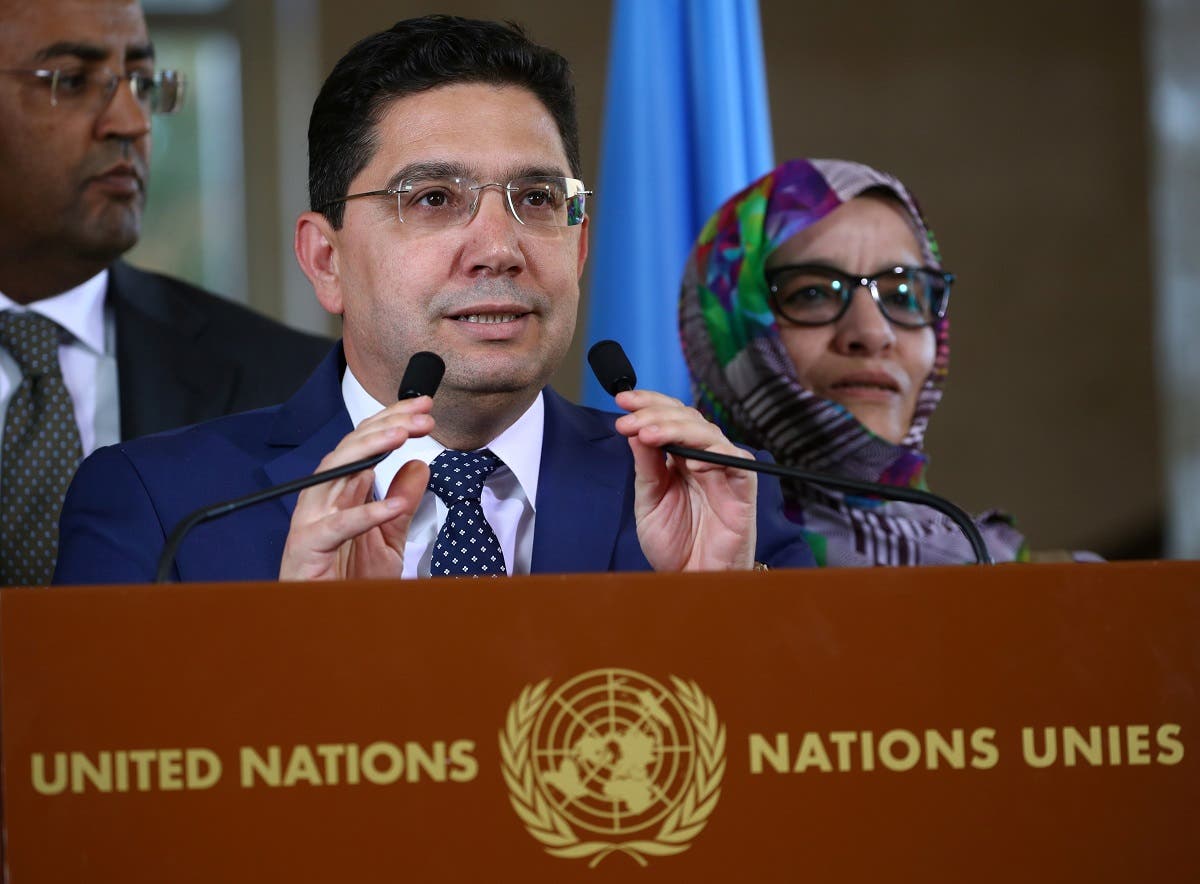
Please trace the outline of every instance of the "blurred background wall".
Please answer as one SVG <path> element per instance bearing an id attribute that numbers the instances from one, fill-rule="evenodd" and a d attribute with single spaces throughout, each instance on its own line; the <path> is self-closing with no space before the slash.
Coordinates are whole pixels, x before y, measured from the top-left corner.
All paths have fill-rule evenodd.
<path id="1" fill-rule="evenodd" d="M 958 281 L 952 304 L 952 361 L 949 387 L 929 434 L 932 488 L 974 511 L 997 506 L 1013 513 L 1036 548 L 1088 548 L 1111 557 L 1200 556 L 1200 359 L 1189 339 L 1200 331 L 1199 289 L 1200 63 L 1191 49 L 1200 37 L 1200 6 L 1186 0 L 1113 0 L 1100 8 L 1075 0 L 975 5 L 936 0 L 914 5 L 884 0 L 820 3 L 760 0 L 777 159 L 819 156 L 859 159 L 897 174 L 919 197 Z M 297 325 L 336 334 L 291 257 L 292 221 L 306 206 L 306 127 L 309 108 L 324 75 L 354 41 L 399 19 L 432 11 L 517 20 L 572 62 L 577 80 L 585 178 L 596 181 L 610 14 L 609 2 L 570 4 L 549 0 L 450 0 L 435 7 L 409 0 L 144 0 L 162 65 L 187 69 L 197 86 L 187 115 L 155 122 L 155 165 L 145 239 L 131 259 L 186 277 Z M 555 381 L 563 393 L 577 395 L 586 330 L 580 327 L 574 353 Z M 585 297 L 619 297 L 619 292 L 588 292 Z"/>

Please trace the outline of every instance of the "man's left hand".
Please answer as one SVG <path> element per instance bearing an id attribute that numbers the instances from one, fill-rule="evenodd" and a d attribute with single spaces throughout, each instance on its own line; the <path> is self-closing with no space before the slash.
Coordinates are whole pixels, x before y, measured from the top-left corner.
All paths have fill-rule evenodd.
<path id="1" fill-rule="evenodd" d="M 733 445 L 716 426 L 705 419 L 699 412 L 668 396 L 648 390 L 632 390 L 617 394 L 616 404 L 630 413 L 616 420 L 616 429 L 628 438 L 635 464 L 635 515 L 640 545 L 650 565 L 658 571 L 750 569 L 753 565 L 756 539 L 757 476 L 752 472 L 665 455 L 659 446 L 671 444 L 748 459 L 750 455 Z"/>

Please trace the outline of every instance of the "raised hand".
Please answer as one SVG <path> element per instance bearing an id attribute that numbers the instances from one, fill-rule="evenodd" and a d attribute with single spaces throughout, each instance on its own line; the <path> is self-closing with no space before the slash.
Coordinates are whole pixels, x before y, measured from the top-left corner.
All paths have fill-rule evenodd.
<path id="1" fill-rule="evenodd" d="M 420 461 L 409 461 L 398 471 L 382 500 L 370 500 L 375 472 L 368 470 L 309 488 L 300 493 L 284 548 L 279 574 L 280 580 L 318 580 L 402 576 L 403 552 L 409 525 L 428 483 L 429 467 Z M 397 402 L 360 423 L 317 465 L 318 472 L 400 447 L 407 439 L 426 435 L 434 428 L 431 397 L 425 396 Z"/>
<path id="2" fill-rule="evenodd" d="M 748 569 L 753 566 L 756 537 L 757 478 L 754 473 L 665 455 L 659 446 L 672 444 L 749 459 L 750 455 L 733 445 L 716 426 L 678 400 L 649 390 L 629 390 L 616 395 L 616 404 L 629 412 L 616 421 L 616 429 L 628 438 L 635 463 L 635 515 L 640 545 L 651 566 L 660 571 Z"/>

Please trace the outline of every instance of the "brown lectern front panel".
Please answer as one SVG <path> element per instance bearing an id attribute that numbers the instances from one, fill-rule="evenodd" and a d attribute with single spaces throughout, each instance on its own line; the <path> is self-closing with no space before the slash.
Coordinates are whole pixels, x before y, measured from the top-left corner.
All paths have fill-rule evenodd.
<path id="1" fill-rule="evenodd" d="M 0 602 L 5 863 L 10 882 L 295 882 L 435 880 L 860 881 L 1182 881 L 1200 878 L 1200 563 L 677 575 L 549 577 L 490 581 L 3 590 Z"/>

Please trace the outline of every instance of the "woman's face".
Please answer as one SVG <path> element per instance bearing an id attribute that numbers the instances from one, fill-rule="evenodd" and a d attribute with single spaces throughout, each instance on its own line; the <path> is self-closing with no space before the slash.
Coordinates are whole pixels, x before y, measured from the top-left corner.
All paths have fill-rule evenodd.
<path id="1" fill-rule="evenodd" d="M 867 287 L 854 289 L 848 309 L 835 323 L 815 327 L 794 325 L 781 316 L 778 320 L 781 338 L 802 385 L 816 395 L 843 405 L 869 430 L 892 443 L 901 443 L 911 424 L 919 392 L 932 367 L 935 354 L 935 336 L 931 327 L 909 328 L 893 324 L 883 316 Z M 920 267 L 924 263 L 917 236 L 905 211 L 889 200 L 871 196 L 856 197 L 782 244 L 768 259 L 767 269 L 793 264 L 818 264 L 863 278 L 897 266 Z"/>

